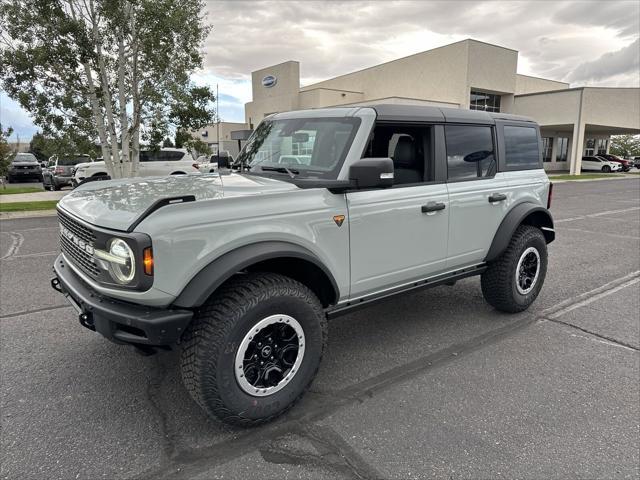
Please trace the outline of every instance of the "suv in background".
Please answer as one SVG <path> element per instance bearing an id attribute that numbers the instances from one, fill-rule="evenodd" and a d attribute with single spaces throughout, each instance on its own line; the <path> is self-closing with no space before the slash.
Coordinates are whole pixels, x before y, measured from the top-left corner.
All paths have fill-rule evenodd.
<path id="1" fill-rule="evenodd" d="M 602 158 L 598 156 L 582 156 L 581 170 L 590 171 L 600 171 L 604 173 L 608 173 L 620 171 L 622 170 L 622 165 L 616 162 L 612 162 L 606 159 Z"/>
<path id="2" fill-rule="evenodd" d="M 203 156 L 198 158 L 198 162 L 199 170 L 203 173 L 213 173 L 218 171 L 221 157 L 222 159 L 222 166 L 229 166 L 234 162 L 234 158 L 230 155 L 228 151 L 221 151 L 221 152 L 207 156 Z"/>
<path id="3" fill-rule="evenodd" d="M 597 154 L 598 157 L 602 158 L 611 162 L 619 163 L 622 166 L 621 171 L 625 172 L 629 171 L 633 165 L 633 162 L 629 160 L 623 159 L 615 155 L 609 154 Z"/>
<path id="4" fill-rule="evenodd" d="M 95 182 L 82 185 L 58 202 L 62 253 L 55 261 L 52 285 L 74 305 L 82 325 L 117 343 L 132 345 L 146 353 L 179 347 L 183 382 L 193 398 L 207 413 L 236 424 L 253 425 L 273 419 L 290 408 L 309 387 L 319 367 L 327 339 L 327 320 L 397 295 L 478 276 L 485 300 L 499 311 L 514 313 L 526 310 L 539 295 L 547 270 L 547 246 L 555 237 L 550 208 L 551 186 L 543 167 L 539 126 L 527 118 L 499 113 L 407 105 L 376 105 L 279 113 L 263 120 L 236 159 L 237 171 L 221 168 L 218 174 Z M 294 166 L 291 157 L 304 157 Z"/>
<path id="5" fill-rule="evenodd" d="M 56 155 L 50 158 L 47 168 L 43 172 L 43 184 L 44 188 L 54 191 L 60 190 L 63 186 L 72 186 L 73 182 L 73 173 L 76 166 L 82 163 L 90 164 L 92 160 L 89 155 L 83 154 L 78 155 L 65 155 L 61 157 Z"/>
<path id="6" fill-rule="evenodd" d="M 199 173 L 198 165 L 194 160 L 192 155 L 185 149 L 167 148 L 163 148 L 159 150 L 141 150 L 139 156 L 138 177 L 161 176 L 194 173 Z M 104 161 L 98 161 L 90 163 L 84 163 L 77 165 L 74 177 L 74 184 L 77 185 L 91 178 L 94 180 L 98 179 L 103 180 L 110 178 Z"/>
<path id="7" fill-rule="evenodd" d="M 43 181 L 42 170 L 40 163 L 32 153 L 17 153 L 9 166 L 7 177 L 8 183 L 18 182 L 26 180 L 32 180 Z"/>

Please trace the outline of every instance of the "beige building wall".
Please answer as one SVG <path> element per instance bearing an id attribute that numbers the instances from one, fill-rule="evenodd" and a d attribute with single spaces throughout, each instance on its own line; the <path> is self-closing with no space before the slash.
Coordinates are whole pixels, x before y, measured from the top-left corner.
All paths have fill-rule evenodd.
<path id="1" fill-rule="evenodd" d="M 569 83 L 561 82 L 542 78 L 519 74 L 517 74 L 516 78 L 515 95 L 517 95 L 547 91 L 567 89 L 570 87 Z"/>

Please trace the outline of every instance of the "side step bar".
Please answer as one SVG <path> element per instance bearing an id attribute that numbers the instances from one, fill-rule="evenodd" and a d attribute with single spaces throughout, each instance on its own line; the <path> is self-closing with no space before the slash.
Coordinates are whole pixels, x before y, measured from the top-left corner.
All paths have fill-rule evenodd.
<path id="1" fill-rule="evenodd" d="M 390 291 L 363 297 L 328 309 L 326 311 L 327 318 L 331 319 L 337 317 L 350 313 L 361 308 L 367 307 L 401 294 L 410 293 L 423 289 L 430 288 L 442 285 L 451 285 L 461 279 L 481 274 L 487 269 L 486 264 L 482 264 L 449 273 L 417 281 Z"/>

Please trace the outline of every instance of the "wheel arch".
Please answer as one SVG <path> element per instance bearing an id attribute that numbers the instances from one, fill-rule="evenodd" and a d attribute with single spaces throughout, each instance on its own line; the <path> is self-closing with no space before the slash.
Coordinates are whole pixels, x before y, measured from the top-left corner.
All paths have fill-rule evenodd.
<path id="1" fill-rule="evenodd" d="M 186 285 L 173 303 L 177 307 L 195 308 L 200 306 L 221 286 L 232 277 L 243 272 L 252 271 L 262 271 L 282 274 L 301 282 L 315 293 L 324 307 L 337 303 L 339 296 L 339 290 L 333 275 L 317 256 L 304 247 L 291 243 L 279 241 L 267 241 L 243 246 L 229 252 L 216 259 L 200 270 Z"/>
<path id="2" fill-rule="evenodd" d="M 501 255 L 507 247 L 511 238 L 516 230 L 521 225 L 530 225 L 539 228 L 542 232 L 547 243 L 551 243 L 555 238 L 555 234 L 552 216 L 547 209 L 533 203 L 525 202 L 517 205 L 509 211 L 501 223 L 495 235 L 485 260 L 487 262 L 494 260 Z"/>

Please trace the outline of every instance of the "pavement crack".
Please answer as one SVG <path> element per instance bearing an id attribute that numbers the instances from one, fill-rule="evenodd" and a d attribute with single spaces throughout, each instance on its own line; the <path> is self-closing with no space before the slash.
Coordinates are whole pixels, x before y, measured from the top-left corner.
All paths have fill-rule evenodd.
<path id="1" fill-rule="evenodd" d="M 544 318 L 541 320 L 551 322 L 563 325 L 580 331 L 587 334 L 609 342 L 635 351 L 640 353 L 640 348 L 631 344 L 621 341 L 605 335 L 594 332 L 571 323 L 560 320 L 556 318 Z"/>
<path id="2" fill-rule="evenodd" d="M 6 314 L 0 315 L 0 319 L 2 319 L 20 316 L 49 311 L 64 308 L 71 308 L 71 306 L 68 302 L 67 304 L 57 305 L 49 307 L 45 307 L 36 309 L 13 312 Z"/>
<path id="3" fill-rule="evenodd" d="M 163 362 L 161 356 L 156 356 L 157 372 L 150 379 L 146 391 L 146 398 L 157 418 L 159 434 L 164 456 L 163 464 L 169 464 L 175 458 L 177 451 L 175 435 L 170 429 L 168 415 L 164 410 L 158 400 L 160 390 L 168 375 L 168 368 Z"/>
<path id="4" fill-rule="evenodd" d="M 24 241 L 23 235 L 17 232 L 8 232 L 11 237 L 12 242 L 9 248 L 5 254 L 0 257 L 0 260 L 5 260 L 10 258 L 16 255 Z"/>

